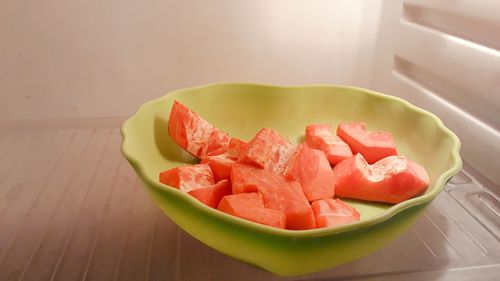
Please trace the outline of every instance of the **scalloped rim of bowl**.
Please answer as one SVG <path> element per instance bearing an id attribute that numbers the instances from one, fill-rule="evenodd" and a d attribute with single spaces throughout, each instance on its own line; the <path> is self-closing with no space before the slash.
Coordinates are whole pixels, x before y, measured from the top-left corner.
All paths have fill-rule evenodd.
<path id="1" fill-rule="evenodd" d="M 121 129 L 122 141 L 121 151 L 139 176 L 144 181 L 161 192 L 173 193 L 188 202 L 194 208 L 202 209 L 206 212 L 221 219 L 241 226 L 265 233 L 289 237 L 307 237 L 311 238 L 356 230 L 386 221 L 400 212 L 411 207 L 432 201 L 443 189 L 448 180 L 459 172 L 462 166 L 462 161 L 459 153 L 461 144 L 460 140 L 451 130 L 447 128 L 439 118 L 433 114 L 410 103 L 400 98 L 380 93 L 363 88 L 343 85 L 321 84 L 284 86 L 256 83 L 212 83 L 199 86 L 175 90 L 168 93 L 162 97 L 144 103 L 131 117 L 126 120 Z M 378 98 L 390 100 L 401 103 L 409 110 L 428 116 L 435 121 L 439 129 L 445 132 L 453 141 L 451 156 L 453 163 L 450 167 L 437 178 L 434 189 L 429 192 L 414 198 L 399 203 L 392 206 L 382 213 L 374 217 L 357 222 L 336 227 L 305 230 L 290 230 L 271 227 L 263 225 L 229 215 L 207 206 L 197 200 L 191 196 L 174 188 L 160 184 L 157 180 L 147 176 L 142 167 L 139 156 L 133 154 L 127 149 L 130 144 L 130 136 L 128 129 L 139 115 L 147 109 L 150 105 L 167 98 L 171 94 L 222 85 L 255 86 L 284 89 L 299 88 L 328 87 L 333 87 L 339 89 L 351 89 L 358 90 Z"/>

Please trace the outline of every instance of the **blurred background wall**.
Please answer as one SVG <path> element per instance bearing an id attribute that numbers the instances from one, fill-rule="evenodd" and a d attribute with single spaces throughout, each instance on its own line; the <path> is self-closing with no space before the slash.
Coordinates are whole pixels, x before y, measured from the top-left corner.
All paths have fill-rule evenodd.
<path id="1" fill-rule="evenodd" d="M 214 82 L 241 81 L 284 84 L 327 83 L 351 84 L 365 86 L 369 85 L 381 1 L 235 1 L 227 0 L 205 1 L 192 0 L 188 1 L 154 0 L 150 1 L 118 0 L 101 1 L 93 0 L 64 1 L 60 0 L 2 0 L 0 4 L 0 119 L 38 119 L 92 117 L 119 117 L 129 115 L 144 101 L 163 95 L 172 89 Z"/>

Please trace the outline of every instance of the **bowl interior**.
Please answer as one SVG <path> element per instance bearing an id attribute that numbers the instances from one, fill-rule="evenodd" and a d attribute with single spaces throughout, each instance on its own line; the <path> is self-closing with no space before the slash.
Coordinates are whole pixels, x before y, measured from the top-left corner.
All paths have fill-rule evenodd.
<path id="1" fill-rule="evenodd" d="M 150 183 L 157 182 L 159 172 L 176 166 L 196 163 L 195 159 L 176 145 L 169 136 L 167 128 L 169 112 L 173 101 L 177 100 L 198 113 L 217 127 L 227 132 L 232 136 L 247 140 L 251 139 L 257 131 L 264 127 L 269 127 L 275 129 L 295 143 L 303 142 L 305 126 L 314 123 L 330 123 L 334 129 L 341 121 L 362 121 L 366 123 L 369 130 L 386 130 L 393 134 L 399 153 L 406 156 L 424 166 L 430 175 L 431 183 L 425 195 L 394 206 L 387 204 L 348 200 L 362 215 L 361 223 L 383 215 L 390 208 L 403 208 L 430 200 L 440 192 L 446 180 L 460 169 L 461 163 L 458 153 L 460 143 L 454 134 L 443 126 L 437 117 L 396 98 L 353 87 L 335 86 L 280 87 L 250 84 L 216 84 L 177 91 L 145 104 L 124 126 L 126 139 L 122 149 L 143 178 Z"/>

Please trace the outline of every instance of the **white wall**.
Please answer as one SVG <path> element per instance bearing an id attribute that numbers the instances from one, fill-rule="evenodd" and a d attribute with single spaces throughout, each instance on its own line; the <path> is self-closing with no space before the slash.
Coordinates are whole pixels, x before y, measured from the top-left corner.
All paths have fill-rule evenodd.
<path id="1" fill-rule="evenodd" d="M 0 119 L 23 119 L 126 116 L 130 114 L 144 101 L 160 96 L 175 88 L 222 81 L 245 81 L 283 84 L 334 83 L 368 85 L 381 1 L 170 1 L 165 0 L 149 1 L 116 0 L 108 1 L 7 0 L 0 3 Z"/>

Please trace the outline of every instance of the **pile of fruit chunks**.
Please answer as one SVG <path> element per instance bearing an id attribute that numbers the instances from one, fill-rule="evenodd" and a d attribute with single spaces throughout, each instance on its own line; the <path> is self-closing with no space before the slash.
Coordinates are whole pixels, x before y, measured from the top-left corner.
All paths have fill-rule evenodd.
<path id="1" fill-rule="evenodd" d="M 424 193 L 429 185 L 429 178 L 424 168 L 416 163 L 398 154 L 391 134 L 387 132 L 368 132 L 364 123 L 340 123 L 334 136 L 331 126 L 326 124 L 313 124 L 305 128 L 306 142 L 298 145 L 293 144 L 273 129 L 263 128 L 248 142 L 232 137 L 215 127 L 196 113 L 175 100 L 170 113 L 168 128 L 169 135 L 180 147 L 202 161 L 198 164 L 178 167 L 161 172 L 159 176 L 160 182 L 189 194 L 208 206 L 238 217 L 273 227 L 295 230 L 301 230 L 336 226 L 360 221 L 360 212 L 337 197 L 395 204 Z"/>

